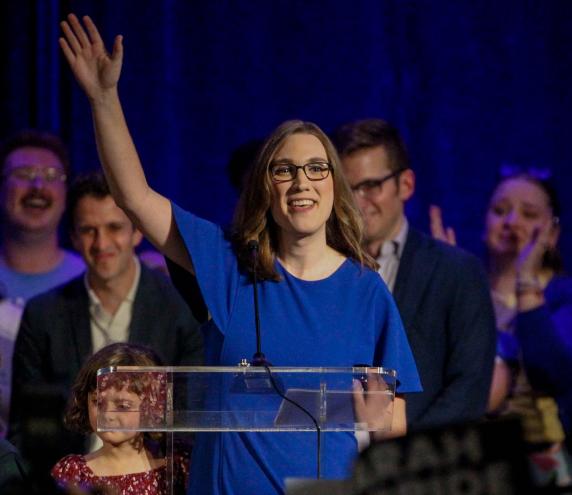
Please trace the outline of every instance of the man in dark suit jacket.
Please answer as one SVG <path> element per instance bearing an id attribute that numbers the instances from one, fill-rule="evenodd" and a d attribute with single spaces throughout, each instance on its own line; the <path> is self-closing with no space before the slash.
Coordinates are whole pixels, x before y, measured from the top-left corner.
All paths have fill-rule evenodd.
<path id="1" fill-rule="evenodd" d="M 85 274 L 65 284 L 30 300 L 25 307 L 16 343 L 13 361 L 13 376 L 10 438 L 19 445 L 23 416 L 29 416 L 34 405 L 29 397 L 49 396 L 48 390 L 62 390 L 67 395 L 77 374 L 87 357 L 107 344 L 117 341 L 127 341 L 152 348 L 166 365 L 198 365 L 203 363 L 202 338 L 198 326 L 188 307 L 166 277 L 141 265 L 134 254 L 134 250 L 141 240 L 141 235 L 122 210 L 117 207 L 101 174 L 92 174 L 78 179 L 70 190 L 69 205 L 73 225 L 72 241 L 86 262 L 87 270 Z M 59 416 L 52 422 L 55 428 L 61 427 L 62 405 L 55 404 L 46 417 Z M 66 446 L 66 450 L 81 453 L 82 447 L 76 443 Z M 32 395 L 26 393 L 33 386 Z"/>
<path id="2" fill-rule="evenodd" d="M 396 129 L 381 119 L 369 119 L 344 125 L 335 132 L 334 139 L 342 159 L 343 169 L 364 220 L 366 249 L 380 263 L 380 273 L 392 292 L 402 317 L 422 382 L 423 392 L 406 397 L 408 428 L 419 429 L 478 419 L 485 413 L 491 380 L 495 351 L 495 324 L 486 275 L 478 259 L 468 253 L 435 240 L 410 227 L 404 213 L 405 202 L 414 194 L 415 176 L 409 165 L 406 149 Z"/>

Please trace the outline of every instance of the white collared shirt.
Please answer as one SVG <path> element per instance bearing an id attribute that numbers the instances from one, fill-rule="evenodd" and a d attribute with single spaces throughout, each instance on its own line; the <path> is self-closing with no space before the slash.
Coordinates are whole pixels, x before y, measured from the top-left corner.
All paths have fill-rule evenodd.
<path id="1" fill-rule="evenodd" d="M 87 271 L 84 277 L 84 281 L 89 297 L 89 306 L 92 348 L 94 353 L 110 343 L 119 342 L 128 342 L 129 328 L 131 322 L 133 305 L 140 278 L 141 269 L 139 260 L 134 255 L 135 269 L 135 275 L 133 284 L 126 296 L 121 303 L 116 312 L 112 315 L 105 310 L 97 295 L 89 285 Z"/>
<path id="2" fill-rule="evenodd" d="M 376 260 L 380 266 L 378 271 L 379 273 L 391 292 L 393 292 L 400 261 L 402 255 L 408 232 L 408 222 L 405 216 L 400 230 L 395 238 L 384 242 L 380 250 L 380 254 Z"/>

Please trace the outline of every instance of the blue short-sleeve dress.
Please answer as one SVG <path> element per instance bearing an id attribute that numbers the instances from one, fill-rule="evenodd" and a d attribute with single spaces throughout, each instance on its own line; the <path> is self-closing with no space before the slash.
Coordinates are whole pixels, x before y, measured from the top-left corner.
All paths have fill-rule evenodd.
<path id="1" fill-rule="evenodd" d="M 378 274 L 348 259 L 328 278 L 316 281 L 305 281 L 292 276 L 276 261 L 276 265 L 281 281 L 260 281 L 258 291 L 263 352 L 274 366 L 345 367 L 365 363 L 397 370 L 399 394 L 420 391 L 421 387 L 415 364 L 398 311 L 389 292 Z M 189 494 L 266 494 L 283 493 L 285 476 L 315 478 L 316 436 L 310 433 L 210 433 L 198 435 L 191 468 Z M 250 277 L 240 270 L 231 245 L 220 228 L 173 205 L 175 221 L 190 255 L 201 291 L 212 318 L 205 332 L 205 360 L 208 365 L 236 365 L 244 358 L 250 358 L 256 349 L 253 292 Z M 350 433 L 325 433 L 322 442 L 322 472 L 324 478 L 340 478 L 348 476 L 357 451 L 355 436 Z"/>

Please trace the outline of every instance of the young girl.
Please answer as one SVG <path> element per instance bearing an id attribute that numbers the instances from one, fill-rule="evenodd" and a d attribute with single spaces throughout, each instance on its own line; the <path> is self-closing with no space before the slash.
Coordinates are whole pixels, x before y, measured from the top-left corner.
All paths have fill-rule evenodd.
<path id="1" fill-rule="evenodd" d="M 72 388 L 72 394 L 64 420 L 69 428 L 82 433 L 97 432 L 98 403 L 100 411 L 100 422 L 105 421 L 108 427 L 118 426 L 118 430 L 152 423 L 163 417 L 166 388 L 165 377 L 159 373 L 145 373 L 111 374 L 101 377 L 97 388 L 97 370 L 113 366 L 158 366 L 158 360 L 151 350 L 131 344 L 117 343 L 105 347 L 88 359 L 80 371 Z M 96 433 L 104 446 L 87 455 L 69 455 L 60 460 L 52 470 L 52 475 L 61 487 L 102 488 L 118 494 L 140 494 L 149 495 L 166 493 L 166 459 L 153 457 L 149 435 L 134 431 L 107 431 Z M 175 489 L 184 493 L 188 469 L 188 458 L 179 454 L 175 459 Z"/>

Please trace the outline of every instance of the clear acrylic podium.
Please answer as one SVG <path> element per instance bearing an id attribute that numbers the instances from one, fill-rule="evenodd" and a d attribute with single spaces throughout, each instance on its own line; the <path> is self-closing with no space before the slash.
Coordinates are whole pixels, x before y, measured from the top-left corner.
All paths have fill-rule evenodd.
<path id="1" fill-rule="evenodd" d="M 173 480 L 173 435 L 182 432 L 286 432 L 313 432 L 319 436 L 321 432 L 374 431 L 387 431 L 391 429 L 396 382 L 395 371 L 376 367 L 324 368 L 235 366 L 237 367 L 115 367 L 99 370 L 97 381 L 98 410 L 97 431 L 166 432 L 167 481 L 169 490 Z"/>

